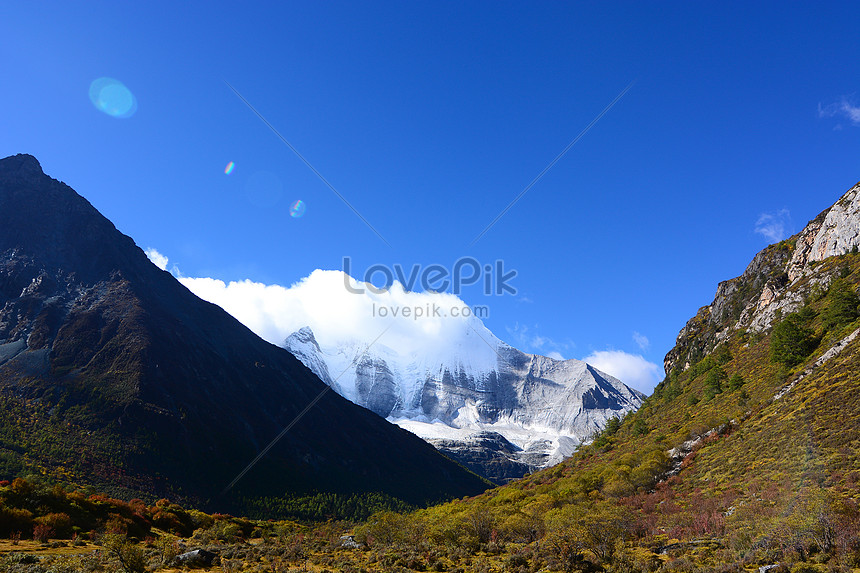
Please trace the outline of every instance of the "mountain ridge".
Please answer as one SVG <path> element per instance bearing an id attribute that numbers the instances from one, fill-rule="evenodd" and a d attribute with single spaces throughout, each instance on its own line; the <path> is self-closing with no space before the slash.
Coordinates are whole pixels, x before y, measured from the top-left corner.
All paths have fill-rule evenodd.
<path id="1" fill-rule="evenodd" d="M 477 318 L 461 326 L 461 333 L 448 342 L 448 347 L 427 354 L 415 353 L 405 356 L 386 346 L 383 338 L 367 352 L 361 341 L 352 340 L 321 347 L 310 327 L 304 327 L 287 337 L 283 345 L 340 394 L 422 437 L 448 455 L 495 482 L 503 482 L 558 462 L 572 453 L 578 445 L 603 429 L 609 419 L 622 417 L 639 406 L 644 396 L 616 379 L 579 360 L 560 360 L 524 353 L 498 340 Z M 496 434 L 499 438 L 474 438 L 485 433 Z M 469 456 L 470 444 L 476 447 L 475 456 Z"/>
<path id="2" fill-rule="evenodd" d="M 732 330 L 747 327 L 758 333 L 771 327 L 778 311 L 787 313 L 801 308 L 804 298 L 816 284 L 825 286 L 831 278 L 811 276 L 810 266 L 827 258 L 847 253 L 860 246 L 860 182 L 841 195 L 839 200 L 812 219 L 800 232 L 780 242 L 770 245 L 758 253 L 740 276 L 719 283 L 713 302 L 709 305 L 701 307 L 680 331 L 675 346 L 666 355 L 663 366 L 669 375 L 675 367 L 689 368 L 692 358 L 724 341 Z"/>
<path id="3" fill-rule="evenodd" d="M 48 424 L 43 431 L 71 450 L 45 445 L 32 453 L 50 472 L 72 467 L 78 475 L 140 495 L 187 497 L 201 503 L 229 506 L 243 498 L 316 491 L 357 492 L 382 491 L 415 504 L 482 491 L 486 484 L 417 439 L 336 395 L 288 352 L 261 339 L 217 306 L 199 299 L 169 274 L 151 264 L 144 252 L 70 187 L 43 174 L 36 158 L 20 155 L 0 160 L 0 388 L 11 405 L 0 428 L 11 443 L 31 443 L 39 436 L 13 431 L 17 416 L 48 414 L 57 427 Z M 233 497 L 221 498 L 220 491 L 295 417 L 321 393 L 314 412 L 304 417 L 238 484 Z M 9 448 L 0 452 L 0 469 L 30 464 Z M 63 422 L 71 429 L 68 436 L 52 435 Z M 81 446 L 88 452 L 79 460 L 69 454 Z"/>

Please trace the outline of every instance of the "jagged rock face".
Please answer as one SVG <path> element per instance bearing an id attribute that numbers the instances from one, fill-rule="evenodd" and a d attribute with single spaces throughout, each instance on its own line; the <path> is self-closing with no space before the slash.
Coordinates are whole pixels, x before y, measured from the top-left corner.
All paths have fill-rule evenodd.
<path id="1" fill-rule="evenodd" d="M 760 332 L 769 329 L 777 316 L 798 310 L 815 284 L 826 288 L 833 276 L 821 273 L 813 267 L 813 263 L 830 257 L 847 253 L 860 246 L 860 182 L 848 191 L 833 205 L 807 224 L 803 230 L 789 239 L 768 247 L 757 254 L 741 276 L 719 284 L 714 300 L 711 305 L 704 307 L 680 331 L 675 346 L 664 358 L 664 367 L 667 374 L 677 367 L 683 371 L 737 330 Z"/>
<path id="2" fill-rule="evenodd" d="M 480 474 L 494 480 L 521 477 L 527 471 L 556 463 L 572 453 L 577 445 L 602 429 L 611 417 L 621 417 L 639 407 L 643 396 L 617 380 L 578 360 L 560 360 L 524 353 L 498 340 L 481 324 L 472 327 L 485 329 L 479 345 L 470 346 L 470 332 L 465 330 L 462 343 L 451 347 L 449 356 L 400 356 L 389 348 L 378 344 L 369 350 L 353 340 L 330 348 L 321 348 L 310 329 L 306 327 L 288 337 L 284 345 L 333 388 L 346 397 L 428 440 L 435 445 L 444 444 L 443 451 L 456 452 L 459 461 L 471 459 L 467 467 L 484 464 Z M 484 430 L 499 434 L 516 448 L 516 453 L 503 453 L 502 449 L 487 449 L 484 442 L 475 441 L 471 434 Z M 464 364 L 457 356 L 470 356 L 471 364 Z M 471 456 L 465 454 L 471 448 L 477 451 Z M 487 451 L 498 455 L 488 457 Z"/>
<path id="3" fill-rule="evenodd" d="M 836 255 L 844 254 L 860 244 L 860 183 L 858 183 L 832 206 L 807 225 L 796 237 L 796 246 L 787 270 L 789 281 L 797 280 L 808 268 L 809 262 L 818 261 Z"/>
<path id="4" fill-rule="evenodd" d="M 519 478 L 531 472 L 535 466 L 523 460 L 522 450 L 508 441 L 500 434 L 496 432 L 479 432 L 463 440 L 445 439 L 433 439 L 427 440 L 442 453 L 473 471 L 485 477 L 494 483 L 502 485 Z"/>
<path id="5" fill-rule="evenodd" d="M 76 479 L 130 495 L 182 498 L 231 510 L 231 498 L 219 492 L 310 403 L 316 404 L 237 485 L 245 499 L 315 491 L 384 492 L 417 503 L 481 492 L 488 484 L 440 455 L 424 442 L 333 393 L 291 353 L 264 341 L 220 308 L 199 299 L 169 274 L 155 267 L 129 237 L 122 234 L 70 187 L 45 175 L 33 156 L 20 155 L 0 160 L 0 398 L 20 409 L 21 417 L 34 418 L 37 407 L 52 412 L 39 432 L 60 427 L 47 441 L 72 444 L 68 447 L 26 452 L 39 468 L 83 465 Z M 19 433 L 0 427 L 5 437 Z"/>
<path id="6" fill-rule="evenodd" d="M 393 374 L 384 360 L 365 356 L 356 363 L 356 389 L 363 398 L 362 405 L 372 411 L 384 416 L 391 412 L 398 404 L 397 389 Z"/>

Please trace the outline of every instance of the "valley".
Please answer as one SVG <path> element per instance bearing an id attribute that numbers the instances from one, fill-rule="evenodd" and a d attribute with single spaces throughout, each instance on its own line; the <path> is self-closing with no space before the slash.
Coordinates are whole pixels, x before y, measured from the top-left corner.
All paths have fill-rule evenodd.
<path id="1" fill-rule="evenodd" d="M 17 156 L 0 161 L 0 248 L 2 264 L 0 459 L 0 557 L 7 571 L 173 571 L 204 555 L 208 571 L 765 571 L 852 571 L 860 568 L 860 385 L 860 184 L 852 188 L 800 232 L 759 252 L 741 276 L 719 284 L 714 300 L 686 323 L 666 359 L 666 377 L 647 398 L 582 363 L 529 355 L 498 343 L 514 370 L 463 375 L 457 362 L 409 382 L 415 393 L 403 392 L 397 368 L 377 355 L 365 363 L 346 355 L 355 369 L 349 379 L 326 379 L 326 354 L 308 330 L 287 343 L 305 365 L 284 350 L 264 342 L 220 309 L 196 299 L 68 187 L 44 175 L 33 157 Z M 513 387 L 519 400 L 534 390 L 574 429 L 578 418 L 563 408 L 572 389 L 551 393 L 544 388 L 557 372 L 578 372 L 572 393 L 597 404 L 601 429 L 557 464 L 513 480 L 520 468 L 503 467 L 523 459 L 517 445 L 500 431 L 530 408 L 473 400 L 476 395 Z M 318 395 L 332 414 L 309 418 L 307 434 L 297 428 L 287 444 L 227 497 L 216 496 L 238 459 L 247 461 L 285 419 L 284 396 L 295 412 Z M 455 459 L 468 441 L 470 455 L 492 459 L 503 487 L 493 487 L 380 415 L 420 432 L 425 420 L 447 420 L 448 435 L 433 439 Z M 464 435 L 454 422 L 470 407 L 482 433 Z M 27 213 L 39 226 L 24 226 L 9 213 Z M 459 403 L 438 393 L 447 384 L 456 386 Z M 327 391 L 326 384 L 369 408 L 378 415 Z M 327 420 L 350 420 L 347 433 Z"/>

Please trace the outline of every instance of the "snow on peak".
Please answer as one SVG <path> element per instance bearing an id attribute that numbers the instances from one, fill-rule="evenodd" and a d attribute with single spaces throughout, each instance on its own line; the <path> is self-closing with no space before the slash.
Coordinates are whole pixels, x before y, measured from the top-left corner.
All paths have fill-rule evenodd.
<path id="1" fill-rule="evenodd" d="M 385 291 L 357 281 L 341 271 L 317 270 L 288 288 L 246 281 L 225 283 L 214 279 L 179 278 L 185 286 L 204 299 L 219 305 L 269 342 L 286 347 L 342 396 L 428 438 L 436 433 L 496 431 L 525 451 L 550 444 L 546 460 L 557 461 L 574 445 L 603 427 L 608 419 L 638 408 L 642 397 L 611 376 L 607 376 L 576 360 L 560 360 L 523 353 L 495 337 L 459 297 L 446 293 L 406 291 L 398 281 Z"/>

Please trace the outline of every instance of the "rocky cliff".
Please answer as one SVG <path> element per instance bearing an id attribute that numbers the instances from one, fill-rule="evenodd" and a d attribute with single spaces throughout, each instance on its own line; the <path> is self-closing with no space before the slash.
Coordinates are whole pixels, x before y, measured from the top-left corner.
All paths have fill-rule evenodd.
<path id="1" fill-rule="evenodd" d="M 713 303 L 702 308 L 680 331 L 675 346 L 665 357 L 664 365 L 667 375 L 676 369 L 684 371 L 726 339 L 733 332 L 740 330 L 756 333 L 763 332 L 771 327 L 776 317 L 798 310 L 812 293 L 826 289 L 838 270 L 831 269 L 822 273 L 817 264 L 830 257 L 848 253 L 860 247 L 860 182 L 844 194 L 836 203 L 813 219 L 797 234 L 779 243 L 771 245 L 756 255 L 741 276 L 719 283 Z"/>

